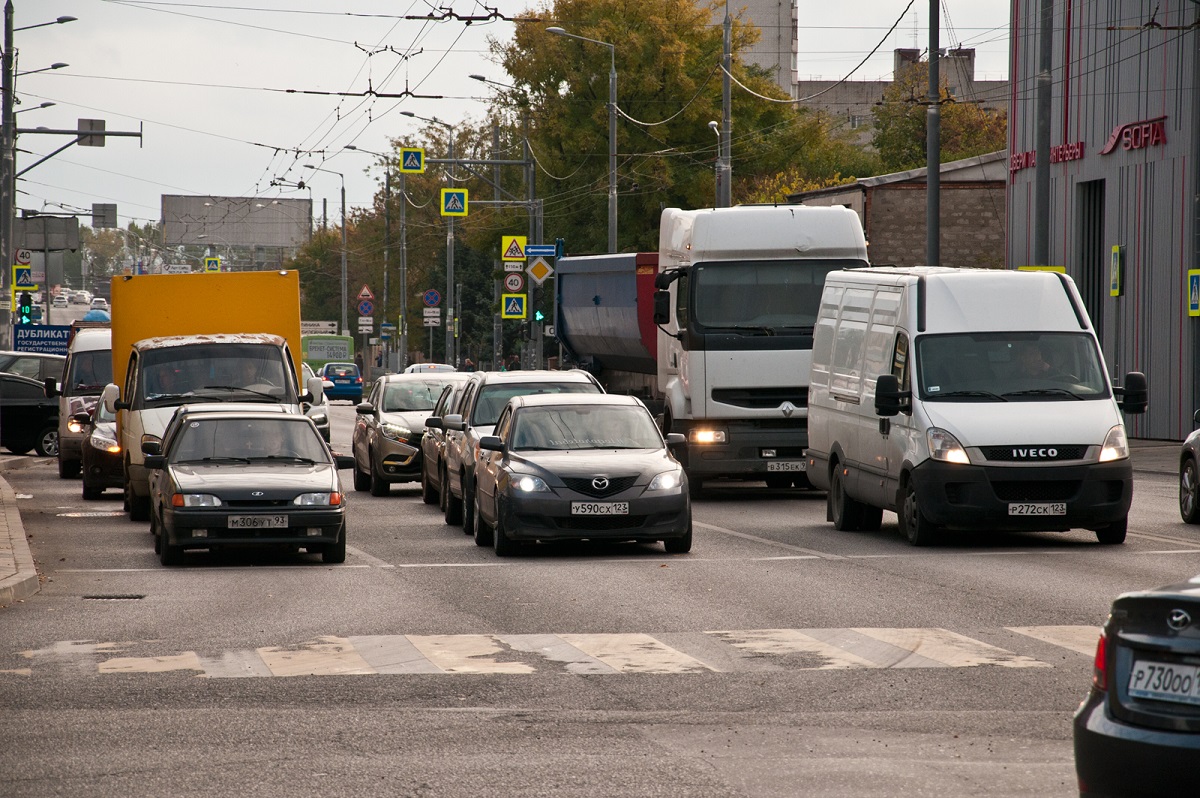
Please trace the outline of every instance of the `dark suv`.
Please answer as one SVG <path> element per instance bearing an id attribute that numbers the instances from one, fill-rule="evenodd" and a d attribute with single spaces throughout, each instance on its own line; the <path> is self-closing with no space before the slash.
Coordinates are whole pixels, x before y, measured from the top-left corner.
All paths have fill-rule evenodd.
<path id="1" fill-rule="evenodd" d="M 604 393 L 603 388 L 591 374 L 581 370 L 556 371 L 544 370 L 524 370 L 509 372 L 474 372 L 467 384 L 454 414 L 427 419 L 426 426 L 445 430 L 445 438 L 440 483 L 446 524 L 462 524 L 465 532 L 473 529 L 473 476 L 478 453 L 478 441 L 483 436 L 492 434 L 497 418 L 512 397 L 536 394 L 567 393 Z"/>
<path id="2" fill-rule="evenodd" d="M 45 387 L 42 383 L 16 374 L 0 373 L 0 444 L 15 454 L 24 454 L 33 449 L 40 456 L 57 456 L 58 436 L 58 400 L 45 396 Z"/>

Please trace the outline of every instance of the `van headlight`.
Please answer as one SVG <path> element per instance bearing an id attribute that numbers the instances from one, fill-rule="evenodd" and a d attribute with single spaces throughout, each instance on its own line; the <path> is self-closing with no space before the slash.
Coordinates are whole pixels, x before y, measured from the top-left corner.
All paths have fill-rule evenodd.
<path id="1" fill-rule="evenodd" d="M 676 469 L 658 474 L 650 482 L 646 490 L 650 491 L 671 490 L 679 487 L 682 482 L 682 469 L 676 468 Z"/>
<path id="2" fill-rule="evenodd" d="M 931 458 L 939 461 L 960 464 L 969 464 L 970 460 L 962 446 L 952 434 L 941 428 L 931 427 L 926 434 Z"/>
<path id="3" fill-rule="evenodd" d="M 1108 462 L 1127 458 L 1129 454 L 1127 438 L 1123 425 L 1116 425 L 1109 430 L 1103 443 L 1099 458 L 1099 462 Z"/>

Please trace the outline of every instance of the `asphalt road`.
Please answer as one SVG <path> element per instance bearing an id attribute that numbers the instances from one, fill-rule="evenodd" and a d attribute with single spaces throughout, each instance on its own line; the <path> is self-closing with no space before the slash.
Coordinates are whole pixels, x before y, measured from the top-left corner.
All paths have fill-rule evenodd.
<path id="1" fill-rule="evenodd" d="M 352 492 L 347 564 L 327 567 L 315 556 L 259 552 L 220 560 L 201 554 L 182 570 L 159 567 L 146 526 L 125 520 L 117 492 L 85 504 L 77 482 L 59 480 L 50 461 L 8 472 L 44 582 L 40 593 L 0 614 L 0 795 L 507 796 L 518 795 L 756 796 L 1075 795 L 1069 718 L 1088 688 L 1096 633 L 1115 594 L 1200 573 L 1200 530 L 1179 523 L 1172 475 L 1139 472 L 1129 538 L 1125 546 L 1100 547 L 1091 533 L 973 536 L 931 550 L 908 547 L 889 514 L 878 533 L 838 533 L 826 521 L 823 495 L 742 484 L 721 485 L 695 504 L 696 543 L 689 555 L 666 555 L 660 546 L 554 546 L 501 562 L 420 501 L 418 487 L 396 487 L 388 498 Z M 334 444 L 347 444 L 353 409 L 335 404 Z"/>

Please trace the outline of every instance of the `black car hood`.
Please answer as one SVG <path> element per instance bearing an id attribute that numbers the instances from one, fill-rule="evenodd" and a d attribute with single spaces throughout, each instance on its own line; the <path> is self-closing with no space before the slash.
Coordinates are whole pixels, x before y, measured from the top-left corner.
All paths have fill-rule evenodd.
<path id="1" fill-rule="evenodd" d="M 541 476 L 548 484 L 561 485 L 563 478 L 617 477 L 639 475 L 635 484 L 644 484 L 658 474 L 679 466 L 665 449 L 640 449 L 620 450 L 602 449 L 596 450 L 541 451 L 510 452 L 510 466 L 516 471 Z"/>
<path id="2" fill-rule="evenodd" d="M 213 494 L 223 498 L 292 498 L 299 493 L 340 491 L 336 472 L 331 464 L 310 465 L 281 463 L 259 463 L 241 464 L 224 461 L 218 464 L 178 464 L 170 466 L 171 475 L 180 492 Z M 263 496 L 251 496 L 254 491 L 261 491 Z"/>

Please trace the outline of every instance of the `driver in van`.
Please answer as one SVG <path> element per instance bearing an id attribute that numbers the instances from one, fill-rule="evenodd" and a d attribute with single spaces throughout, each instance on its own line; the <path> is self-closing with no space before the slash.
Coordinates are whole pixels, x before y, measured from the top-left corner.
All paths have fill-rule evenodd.
<path id="1" fill-rule="evenodd" d="M 1020 376 L 1047 379 L 1062 379 L 1067 377 L 1066 373 L 1057 368 L 1049 362 L 1043 354 L 1040 346 L 1033 342 L 1023 342 L 1017 344 L 1014 351 L 1014 359 L 1017 366 L 1017 371 Z"/>

